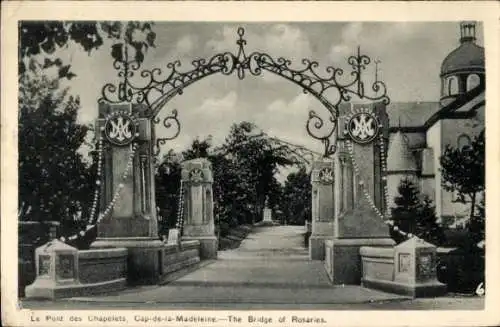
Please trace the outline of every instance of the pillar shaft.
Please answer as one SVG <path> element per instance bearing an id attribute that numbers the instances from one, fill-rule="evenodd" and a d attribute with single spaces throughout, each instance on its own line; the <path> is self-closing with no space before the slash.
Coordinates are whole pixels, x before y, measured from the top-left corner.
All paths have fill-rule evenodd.
<path id="1" fill-rule="evenodd" d="M 320 161 L 314 162 L 311 174 L 312 194 L 312 232 L 309 241 L 309 257 L 313 260 L 323 260 L 324 256 L 324 240 L 333 238 L 335 226 L 335 189 L 334 166 L 333 161 L 326 159 Z"/>
<path id="2" fill-rule="evenodd" d="M 202 259 L 215 258 L 217 255 L 217 240 L 215 234 L 215 230 L 213 208 L 213 192 L 212 188 L 213 182 L 211 164 L 206 158 L 199 158 L 183 162 L 181 176 L 184 187 L 184 202 L 185 206 L 184 215 L 183 240 L 200 240 L 200 256 Z"/>
<path id="3" fill-rule="evenodd" d="M 132 150 L 132 144 L 118 146 L 109 142 L 104 134 L 100 136 L 104 138 L 103 165 L 103 180 L 101 200 L 101 213 L 109 207 L 120 186 L 122 186 L 112 210 L 101 222 L 98 226 L 98 238 L 135 237 L 157 238 L 157 223 L 154 200 L 154 175 L 151 133 L 152 126 L 148 118 L 141 118 L 141 112 L 142 106 L 134 105 L 116 105 L 100 104 L 100 118 L 97 122 L 97 128 L 105 127 L 108 114 L 121 111 L 134 114 L 138 118 L 138 137 L 133 141 L 137 143 L 137 148 L 130 167 L 127 167 Z M 128 170 L 128 174 L 124 178 L 124 173 Z"/>
<path id="4" fill-rule="evenodd" d="M 91 247 L 95 248 L 116 247 L 123 247 L 128 249 L 128 282 L 134 284 L 154 284 L 160 280 L 162 268 L 160 264 L 161 260 L 163 243 L 158 239 L 158 231 L 154 191 L 153 138 L 154 132 L 152 123 L 146 112 L 146 106 L 135 104 L 112 104 L 100 103 L 99 108 L 99 117 L 96 124 L 96 130 L 104 129 L 104 133 L 99 133 L 100 137 L 104 137 L 102 189 L 101 196 L 101 213 L 112 207 L 97 226 L 98 237 Z M 134 139 L 130 142 L 119 143 L 130 137 Z"/>

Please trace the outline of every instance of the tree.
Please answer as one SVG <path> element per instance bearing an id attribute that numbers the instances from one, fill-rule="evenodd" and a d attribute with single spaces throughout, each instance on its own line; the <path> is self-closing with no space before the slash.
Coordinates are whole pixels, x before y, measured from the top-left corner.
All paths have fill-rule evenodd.
<path id="1" fill-rule="evenodd" d="M 180 155 L 176 154 L 172 149 L 163 158 L 163 159 L 156 169 L 155 178 L 155 196 L 157 208 L 157 213 L 160 219 L 159 226 L 159 235 L 165 235 L 168 233 L 168 229 L 175 227 L 177 222 L 177 215 L 179 196 L 179 191 L 181 174 Z"/>
<path id="2" fill-rule="evenodd" d="M 19 77 L 19 206 L 22 212 L 20 220 L 56 220 L 62 223 L 62 234 L 66 235 L 79 229 L 86 224 L 95 187 L 96 155 L 95 151 L 90 153 L 90 163 L 86 162 L 81 147 L 85 145 L 92 148 L 93 144 L 86 142 L 87 135 L 93 131 L 91 127 L 77 123 L 77 115 L 80 108 L 79 98 L 70 96 L 68 89 L 60 89 L 60 81 L 64 78 L 71 79 L 76 75 L 71 72 L 71 66 L 64 63 L 57 55 L 57 50 L 76 43 L 89 53 L 103 45 L 103 38 L 107 37 L 113 40 L 114 44 L 111 48 L 111 54 L 115 60 L 120 60 L 123 46 L 127 45 L 135 49 L 134 58 L 137 62 L 142 62 L 147 47 L 154 46 L 155 35 L 151 28 L 151 24 L 146 22 L 73 22 L 51 21 L 22 21 L 19 25 L 19 54 L 18 59 Z M 57 67 L 57 73 L 54 78 L 47 76 L 49 67 Z M 80 213 L 81 220 L 73 221 L 76 213 Z"/>
<path id="3" fill-rule="evenodd" d="M 465 204 L 470 203 L 470 220 L 474 219 L 475 215 L 475 210 L 477 202 L 477 194 L 485 190 L 485 168 L 484 164 L 485 156 L 485 146 L 484 129 L 473 139 L 470 146 L 459 149 L 453 147 L 448 144 L 445 148 L 444 153 L 440 158 L 442 178 L 442 186 L 446 191 L 455 192 L 458 196 L 458 201 Z"/>
<path id="4" fill-rule="evenodd" d="M 19 143 L 19 208 L 31 208 L 19 219 L 39 221 L 51 220 L 60 221 L 65 226 L 75 224 L 73 219 L 80 211 L 83 218 L 88 216 L 95 185 L 95 171 L 84 160 L 83 156 L 78 151 L 85 142 L 87 134 L 90 130 L 89 126 L 81 125 L 76 122 L 77 114 L 80 106 L 78 97 L 67 97 L 67 90 L 59 91 L 58 80 L 51 80 L 44 76 L 24 74 L 20 81 L 18 139 Z"/>
<path id="5" fill-rule="evenodd" d="M 475 244 L 481 241 L 485 240 L 485 194 L 486 193 L 482 192 L 480 200 L 476 206 L 477 209 L 473 218 L 467 222 L 467 226 L 469 233 L 469 237 L 471 241 Z"/>
<path id="6" fill-rule="evenodd" d="M 303 225 L 306 220 L 311 221 L 311 189 L 310 176 L 306 171 L 305 167 L 301 167 L 297 172 L 293 172 L 288 175 L 283 188 L 283 201 L 281 205 L 281 209 L 288 218 L 289 222 L 293 224 Z"/>
<path id="7" fill-rule="evenodd" d="M 269 195 L 271 186 L 279 167 L 288 166 L 296 162 L 290 157 L 291 149 L 287 146 L 273 144 L 270 139 L 265 134 L 258 130 L 257 126 L 248 122 L 242 122 L 232 126 L 229 136 L 226 139 L 225 146 L 226 152 L 231 154 L 238 163 L 242 174 L 246 177 L 248 182 L 253 189 L 252 194 L 254 199 L 253 204 L 249 204 L 253 207 L 253 217 L 252 222 L 256 221 L 257 217 L 262 217 L 266 197 Z"/>
<path id="8" fill-rule="evenodd" d="M 439 245 L 444 241 L 444 234 L 442 228 L 436 223 L 435 208 L 430 199 L 426 196 L 420 194 L 418 188 L 410 178 L 403 178 L 398 187 L 398 194 L 394 199 L 395 205 L 391 210 L 391 214 L 394 225 L 404 232 L 413 234 L 431 243 Z M 398 243 L 406 240 L 403 236 L 391 229 L 391 237 Z"/>
<path id="9" fill-rule="evenodd" d="M 444 232 L 442 228 L 437 222 L 437 218 L 435 212 L 435 207 L 432 202 L 432 201 L 428 196 L 424 195 L 415 216 L 415 235 L 424 240 L 437 246 L 441 245 L 445 241 L 445 237 Z"/>
<path id="10" fill-rule="evenodd" d="M 111 54 L 115 60 L 121 60 L 123 44 L 127 44 L 135 49 L 134 59 L 140 63 L 144 60 L 144 53 L 150 47 L 154 47 L 156 35 L 152 28 L 152 22 L 110 22 L 58 21 L 21 21 L 19 25 L 19 47 L 18 66 L 20 76 L 28 70 L 26 60 L 41 55 L 44 69 L 54 66 L 58 67 L 58 77 L 70 79 L 75 76 L 70 70 L 70 65 L 64 65 L 61 59 L 53 57 L 57 50 L 67 46 L 72 43 L 77 45 L 90 54 L 93 50 L 103 46 L 105 37 L 115 42 L 111 50 Z"/>
<path id="11" fill-rule="evenodd" d="M 410 178 L 403 178 L 398 186 L 398 195 L 395 196 L 394 200 L 395 206 L 391 210 L 391 216 L 394 223 L 399 229 L 408 233 L 415 233 L 415 219 L 414 215 L 419 209 L 420 202 L 418 197 L 419 193 L 416 187 Z M 398 242 L 405 240 L 396 232 L 391 229 L 391 237 Z"/>

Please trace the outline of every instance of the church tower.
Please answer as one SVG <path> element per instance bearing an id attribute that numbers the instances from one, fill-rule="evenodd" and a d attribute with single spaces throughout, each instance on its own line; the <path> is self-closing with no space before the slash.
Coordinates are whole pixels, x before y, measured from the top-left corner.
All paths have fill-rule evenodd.
<path id="1" fill-rule="evenodd" d="M 441 80 L 441 91 L 440 104 L 443 107 L 472 90 L 479 86 L 484 88 L 485 80 L 485 68 L 484 70 L 485 59 L 484 48 L 476 44 L 476 23 L 470 21 L 460 22 L 460 45 L 447 56 L 442 63 L 440 76 Z"/>

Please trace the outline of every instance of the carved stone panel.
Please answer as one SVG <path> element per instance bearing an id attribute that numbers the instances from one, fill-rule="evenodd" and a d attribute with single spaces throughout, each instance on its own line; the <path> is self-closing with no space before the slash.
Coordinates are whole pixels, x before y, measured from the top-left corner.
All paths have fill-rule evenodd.
<path id="1" fill-rule="evenodd" d="M 204 178 L 204 175 L 202 170 L 198 168 L 195 168 L 190 171 L 189 176 L 190 181 L 194 183 L 198 183 L 203 182 Z"/>
<path id="2" fill-rule="evenodd" d="M 62 254 L 58 256 L 58 258 L 56 272 L 58 280 L 59 279 L 73 279 L 74 277 L 74 256 L 72 255 L 62 255 Z"/>
<path id="3" fill-rule="evenodd" d="M 39 266 L 38 275 L 40 276 L 45 275 L 49 275 L 50 271 L 51 261 L 51 257 L 48 255 L 40 255 L 39 258 Z"/>
<path id="4" fill-rule="evenodd" d="M 408 273 L 410 272 L 411 260 L 411 255 L 408 253 L 400 253 L 398 257 L 398 272 L 403 273 Z"/>
<path id="5" fill-rule="evenodd" d="M 319 181 L 324 184 L 332 184 L 334 181 L 334 173 L 333 169 L 329 167 L 324 167 L 326 168 L 322 168 L 319 172 Z"/>
<path id="6" fill-rule="evenodd" d="M 426 253 L 418 256 L 417 267 L 417 278 L 420 280 L 429 279 L 434 277 L 436 272 L 436 268 L 434 256 L 430 253 Z"/>

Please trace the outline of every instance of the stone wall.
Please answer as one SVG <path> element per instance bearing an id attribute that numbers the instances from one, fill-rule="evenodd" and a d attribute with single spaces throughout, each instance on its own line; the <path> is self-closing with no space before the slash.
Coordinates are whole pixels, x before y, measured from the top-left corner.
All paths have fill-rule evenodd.
<path id="1" fill-rule="evenodd" d="M 36 249 L 36 269 L 37 277 L 34 282 L 26 287 L 26 298 L 35 298 L 53 299 L 78 296 L 87 296 L 96 294 L 123 290 L 127 285 L 131 285 L 131 272 L 129 264 L 132 252 L 125 248 L 106 248 L 86 250 L 79 250 L 57 240 L 54 240 Z M 160 275 L 158 282 L 163 282 L 168 278 L 169 274 L 194 265 L 200 262 L 200 241 L 185 241 L 178 244 L 163 244 L 158 248 L 159 254 L 157 263 L 159 267 Z"/>
<path id="2" fill-rule="evenodd" d="M 394 280 L 394 248 L 363 247 L 360 250 L 360 254 L 362 258 L 362 265 L 363 269 L 362 276 L 363 279 L 374 279 L 390 281 Z"/>
<path id="3" fill-rule="evenodd" d="M 162 263 L 162 274 L 165 278 L 168 274 L 193 265 L 200 262 L 200 241 L 184 241 L 180 243 L 180 247 L 175 244 L 167 244 L 163 250 Z"/>
<path id="4" fill-rule="evenodd" d="M 126 278 L 127 268 L 127 250 L 123 248 L 117 248 L 115 249 L 109 249 L 89 250 L 79 251 L 78 255 L 79 257 L 79 281 L 84 284 L 96 283 L 118 279 Z"/>

